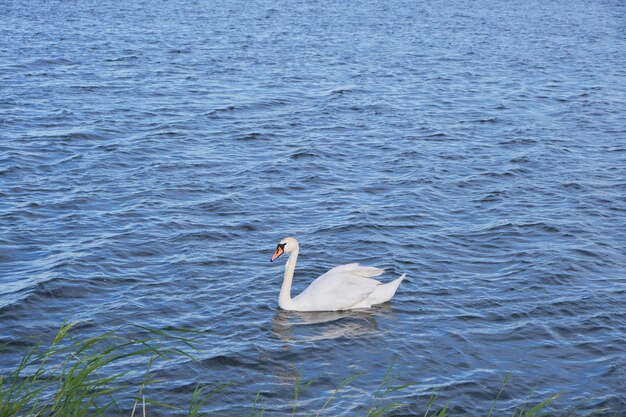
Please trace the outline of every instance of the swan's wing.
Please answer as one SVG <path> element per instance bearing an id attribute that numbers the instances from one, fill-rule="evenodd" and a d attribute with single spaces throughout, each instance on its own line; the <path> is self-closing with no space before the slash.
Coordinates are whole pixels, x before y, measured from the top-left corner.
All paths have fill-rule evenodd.
<path id="1" fill-rule="evenodd" d="M 349 273 L 357 275 L 368 278 L 380 275 L 385 271 L 378 268 L 373 267 L 363 266 L 357 263 L 352 263 L 338 266 L 330 270 L 323 275 L 318 278 L 319 279 L 329 274 L 340 273 Z"/>
<path id="2" fill-rule="evenodd" d="M 369 277 L 381 275 L 383 270 L 377 268 L 361 266 L 355 263 L 335 267 L 315 280 L 299 295 L 293 300 L 299 309 L 313 311 L 334 311 L 347 309 L 357 304 L 365 299 L 376 289 L 380 282 Z"/>

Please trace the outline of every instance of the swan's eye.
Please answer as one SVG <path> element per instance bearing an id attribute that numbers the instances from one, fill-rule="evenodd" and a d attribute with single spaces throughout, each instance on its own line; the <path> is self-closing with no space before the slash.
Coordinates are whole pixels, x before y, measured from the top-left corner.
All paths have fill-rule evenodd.
<path id="1" fill-rule="evenodd" d="M 286 243 L 281 243 L 283 244 L 278 244 L 277 247 L 277 251 L 280 247 L 280 249 L 284 250 L 284 249 L 286 245 Z"/>

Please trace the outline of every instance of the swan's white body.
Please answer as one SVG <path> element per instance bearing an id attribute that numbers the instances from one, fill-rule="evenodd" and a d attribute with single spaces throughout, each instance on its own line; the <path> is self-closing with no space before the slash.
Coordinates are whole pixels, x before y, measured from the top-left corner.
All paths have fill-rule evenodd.
<path id="1" fill-rule="evenodd" d="M 369 308 L 373 305 L 389 301 L 394 295 L 401 282 L 405 278 L 404 274 L 395 280 L 384 284 L 372 278 L 385 272 L 378 268 L 363 266 L 355 263 L 338 266 L 330 270 L 316 279 L 302 293 L 291 299 L 291 288 L 299 250 L 298 241 L 294 238 L 288 237 L 281 241 L 272 260 L 274 260 L 284 252 L 290 255 L 285 267 L 284 279 L 280 291 L 278 303 L 281 309 L 296 311 L 334 311 L 365 308 Z"/>

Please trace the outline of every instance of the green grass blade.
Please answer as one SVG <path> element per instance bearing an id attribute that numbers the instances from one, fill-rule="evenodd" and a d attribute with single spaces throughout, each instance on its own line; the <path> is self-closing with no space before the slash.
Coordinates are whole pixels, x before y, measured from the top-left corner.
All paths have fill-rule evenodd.
<path id="1" fill-rule="evenodd" d="M 523 415 L 526 417 L 532 417 L 538 415 L 540 411 L 560 396 L 560 394 L 557 394 L 541 402 L 530 409 Z"/>
<path id="2" fill-rule="evenodd" d="M 511 376 L 511 374 L 507 374 L 504 380 L 496 397 L 493 402 L 487 415 L 487 417 L 491 417 L 493 410 L 503 391 L 505 387 L 509 381 Z"/>

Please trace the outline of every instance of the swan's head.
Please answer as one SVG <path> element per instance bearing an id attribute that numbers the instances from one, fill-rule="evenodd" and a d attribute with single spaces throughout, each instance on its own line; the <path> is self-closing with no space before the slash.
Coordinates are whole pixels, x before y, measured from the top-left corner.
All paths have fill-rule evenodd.
<path id="1" fill-rule="evenodd" d="M 280 241 L 273 256 L 271 257 L 270 261 L 274 261 L 284 253 L 290 253 L 295 250 L 299 247 L 298 243 L 296 239 L 292 237 L 286 237 Z"/>

